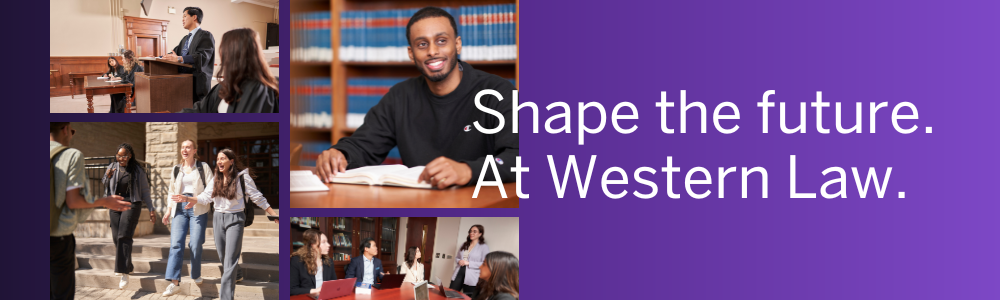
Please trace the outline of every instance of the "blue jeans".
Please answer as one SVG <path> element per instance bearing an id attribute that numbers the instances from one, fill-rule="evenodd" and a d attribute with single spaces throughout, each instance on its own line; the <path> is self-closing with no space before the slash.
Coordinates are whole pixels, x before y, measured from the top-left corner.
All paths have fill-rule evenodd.
<path id="1" fill-rule="evenodd" d="M 175 215 L 171 222 L 171 245 L 165 274 L 166 280 L 180 280 L 180 276 L 184 255 L 185 239 L 189 231 L 191 235 L 190 243 L 188 246 L 191 251 L 191 263 L 190 274 L 192 279 L 196 279 L 200 278 L 201 267 L 202 247 L 205 241 L 205 236 L 207 221 L 207 213 L 199 216 L 194 216 L 194 208 L 188 209 L 184 209 L 185 203 L 177 203 Z M 193 197 L 193 194 L 185 194 L 185 196 Z"/>

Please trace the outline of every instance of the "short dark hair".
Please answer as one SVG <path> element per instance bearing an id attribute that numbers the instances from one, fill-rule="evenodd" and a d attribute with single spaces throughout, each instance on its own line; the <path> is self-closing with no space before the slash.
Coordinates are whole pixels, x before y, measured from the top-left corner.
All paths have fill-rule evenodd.
<path id="1" fill-rule="evenodd" d="M 406 36 L 408 45 L 412 45 L 410 42 L 410 29 L 413 24 L 421 20 L 426 18 L 439 17 L 447 17 L 453 29 L 456 37 L 459 36 L 458 28 L 457 28 L 455 20 L 451 14 L 446 11 L 442 9 L 437 7 L 430 6 L 421 9 L 414 14 L 410 19 L 406 27 Z"/>
<path id="2" fill-rule="evenodd" d="M 367 248 L 371 247 L 375 247 L 370 243 L 375 242 L 375 240 L 371 238 L 367 238 L 363 240 L 360 247 L 360 249 L 363 253 Z"/>
<path id="3" fill-rule="evenodd" d="M 50 134 L 55 134 L 70 124 L 70 122 L 50 122 Z"/>
<path id="4" fill-rule="evenodd" d="M 201 24 L 203 19 L 203 11 L 198 7 L 187 7 L 182 11 L 186 12 L 189 16 L 196 16 L 198 24 Z"/>

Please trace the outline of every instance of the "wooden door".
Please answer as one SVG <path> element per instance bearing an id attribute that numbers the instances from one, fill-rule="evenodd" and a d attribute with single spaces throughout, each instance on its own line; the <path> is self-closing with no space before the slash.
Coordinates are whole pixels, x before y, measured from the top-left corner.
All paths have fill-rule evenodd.
<path id="1" fill-rule="evenodd" d="M 414 246 L 420 248 L 424 265 L 424 280 L 430 280 L 431 268 L 434 256 L 434 244 L 436 228 L 436 217 L 409 217 L 407 223 L 407 235 L 405 247 L 407 249 Z M 404 252 L 400 254 L 405 256 L 405 249 Z"/>
<path id="2" fill-rule="evenodd" d="M 135 55 L 137 57 L 151 57 L 155 55 L 156 49 L 156 38 L 144 37 L 137 37 L 136 42 L 137 50 L 136 48 Z"/>

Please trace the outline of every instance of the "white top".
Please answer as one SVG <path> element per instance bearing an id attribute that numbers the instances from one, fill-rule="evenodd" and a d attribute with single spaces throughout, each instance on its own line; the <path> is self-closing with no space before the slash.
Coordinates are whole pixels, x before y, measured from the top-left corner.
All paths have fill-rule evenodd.
<path id="1" fill-rule="evenodd" d="M 323 279 L 323 264 L 319 262 L 317 269 L 317 271 L 315 277 L 315 285 L 317 285 L 313 288 L 319 288 L 321 287 L 324 280 Z"/>
<path id="2" fill-rule="evenodd" d="M 401 273 L 406 275 L 403 280 L 403 282 L 409 282 L 414 283 L 424 281 L 424 271 L 423 264 L 415 262 L 413 268 L 407 268 L 405 262 L 404 262 L 401 269 Z"/>
<path id="3" fill-rule="evenodd" d="M 218 111 L 218 113 L 227 113 L 229 105 L 224 99 L 219 99 L 221 100 L 217 109 Z"/>
<path id="4" fill-rule="evenodd" d="M 197 170 L 191 171 L 195 180 L 191 186 L 195 187 L 193 195 L 197 195 L 201 194 L 205 187 L 204 184 L 210 182 L 214 174 L 210 166 L 204 162 L 197 162 L 197 167 L 201 169 L 205 177 L 205 183 L 202 182 L 198 177 Z M 179 195 L 183 190 L 182 185 L 182 181 L 178 179 L 182 172 L 179 171 L 176 175 L 171 170 L 170 175 L 170 183 L 168 190 L 168 195 Z M 204 204 L 196 204 L 194 207 L 194 215 L 199 216 L 208 213 L 210 210 L 210 205 Z M 167 208 L 172 219 L 175 215 L 177 202 L 172 201 L 168 201 Z M 182 168 L 182 165 L 176 165 L 177 168 Z M 179 205 L 186 206 L 186 203 Z"/>
<path id="5" fill-rule="evenodd" d="M 468 261 L 469 259 L 469 250 L 466 250 L 462 251 L 462 260 Z"/>
<path id="6" fill-rule="evenodd" d="M 203 193 L 197 196 L 198 203 L 203 204 L 214 203 L 215 212 L 228 213 L 236 213 L 244 211 L 244 200 L 243 193 L 238 181 L 236 183 L 236 195 L 235 199 L 227 199 L 220 197 L 212 197 L 212 193 L 214 188 L 214 181 L 217 179 L 222 180 L 220 175 L 208 183 Z M 270 207 L 262 193 L 257 189 L 256 185 L 248 174 L 247 169 L 238 173 L 238 176 L 243 177 L 248 197 L 252 202 L 262 209 L 266 209 Z M 232 180 L 238 180 L 237 177 Z"/>
<path id="7" fill-rule="evenodd" d="M 182 166 L 182 170 L 179 175 L 181 176 L 181 194 L 189 194 L 196 195 L 196 185 L 200 175 L 198 175 L 196 170 L 192 168 L 190 172 L 184 172 Z"/>

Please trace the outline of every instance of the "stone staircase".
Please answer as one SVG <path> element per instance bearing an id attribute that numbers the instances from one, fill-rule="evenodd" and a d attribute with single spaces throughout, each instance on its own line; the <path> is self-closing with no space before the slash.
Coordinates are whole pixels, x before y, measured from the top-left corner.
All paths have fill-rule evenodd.
<path id="1" fill-rule="evenodd" d="M 244 280 L 236 284 L 235 297 L 239 299 L 279 299 L 279 225 L 268 221 L 263 210 L 257 209 L 254 225 L 245 228 L 240 265 L 244 270 Z M 134 238 L 132 258 L 134 269 L 124 289 L 145 292 L 162 293 L 170 283 L 165 277 L 170 245 L 169 232 L 161 233 L 162 224 L 156 221 L 157 231 L 152 233 L 153 224 L 149 223 L 148 216 L 145 221 L 151 234 Z M 79 267 L 76 272 L 77 286 L 111 289 L 117 289 L 120 277 L 114 275 L 115 248 L 109 232 L 106 236 L 84 237 L 77 236 L 76 256 Z M 185 247 L 184 263 L 181 269 L 181 292 L 174 296 L 219 297 L 220 280 L 222 268 L 214 241 L 211 215 L 209 215 L 209 222 L 203 247 L 201 275 L 205 281 L 199 285 L 194 283 L 190 277 L 190 250 Z M 107 211 L 95 211 L 93 218 L 107 218 Z M 95 221 L 90 230 L 97 227 L 99 222 Z M 108 223 L 104 220 L 103 227 L 108 227 Z"/>

